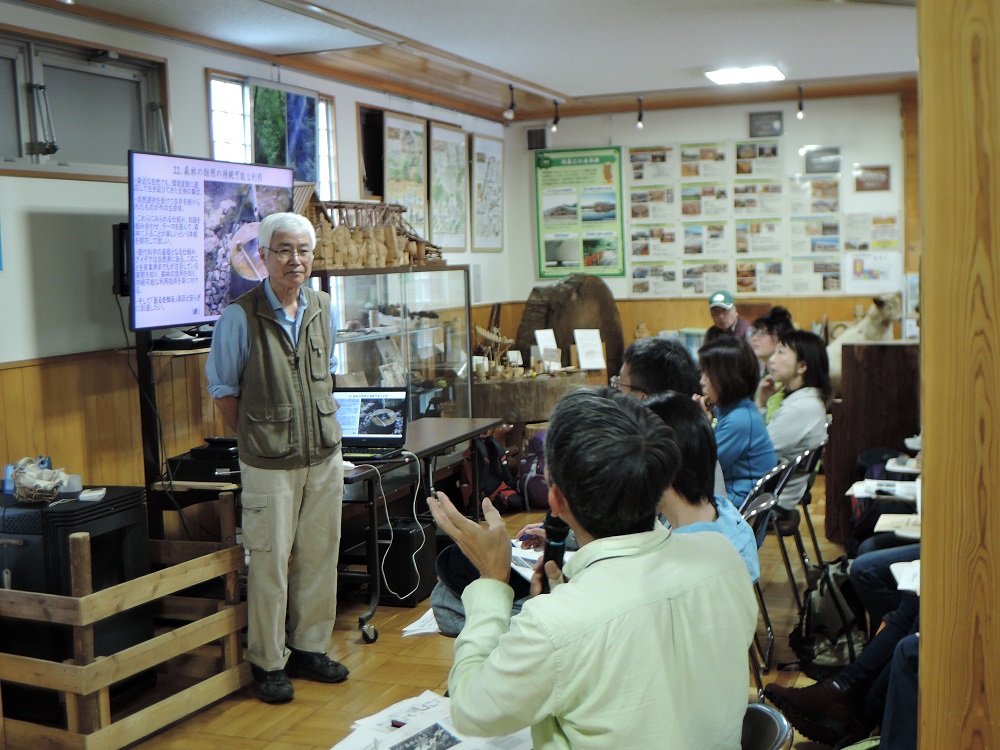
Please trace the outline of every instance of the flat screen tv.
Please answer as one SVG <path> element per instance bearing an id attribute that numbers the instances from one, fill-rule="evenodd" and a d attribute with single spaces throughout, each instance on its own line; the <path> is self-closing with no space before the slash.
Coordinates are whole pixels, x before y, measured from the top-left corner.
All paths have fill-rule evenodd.
<path id="1" fill-rule="evenodd" d="M 265 215 L 292 209 L 293 172 L 289 168 L 222 162 L 196 158 L 131 151 L 129 155 L 129 237 L 132 290 L 130 307 L 132 330 L 193 326 L 216 321 L 229 302 L 262 281 L 267 272 L 257 250 L 257 227 Z"/>

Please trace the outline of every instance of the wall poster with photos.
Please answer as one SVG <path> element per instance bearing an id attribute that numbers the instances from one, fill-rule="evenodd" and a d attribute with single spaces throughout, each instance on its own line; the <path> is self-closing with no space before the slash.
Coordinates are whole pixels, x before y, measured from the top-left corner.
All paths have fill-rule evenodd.
<path id="1" fill-rule="evenodd" d="M 465 251 L 467 243 L 468 207 L 468 137 L 461 128 L 432 122 L 430 128 L 430 170 L 429 174 L 430 218 L 430 241 L 445 250 Z"/>
<path id="2" fill-rule="evenodd" d="M 789 148 L 786 137 L 775 136 L 628 148 L 627 193 L 628 201 L 626 254 L 631 297 L 704 297 L 714 288 L 728 288 L 736 294 L 777 296 L 851 293 L 861 289 L 901 288 L 903 229 L 901 197 L 889 178 L 893 165 L 877 165 L 866 178 L 849 181 L 841 172 L 840 146 Z M 545 236 L 540 228 L 553 259 L 570 256 L 550 222 Z M 571 202 L 556 204 L 551 195 L 539 210 L 569 218 Z"/>
<path id="3" fill-rule="evenodd" d="M 538 270 L 540 278 L 554 278 L 576 273 L 587 273 L 600 276 L 625 276 L 623 237 L 622 155 L 619 147 L 586 149 L 544 150 L 535 152 L 536 217 L 538 242 Z"/>
<path id="4" fill-rule="evenodd" d="M 472 134 L 471 139 L 472 162 L 471 166 L 472 218 L 472 252 L 500 252 L 503 248 L 503 190 L 504 186 L 503 163 L 503 140 L 477 134 Z"/>
<path id="5" fill-rule="evenodd" d="M 398 114 L 386 112 L 384 127 L 385 138 L 384 147 L 384 202 L 402 205 L 406 208 L 405 219 L 421 237 L 427 237 L 426 185 L 425 176 L 427 172 L 426 136 L 427 124 L 425 120 Z"/>

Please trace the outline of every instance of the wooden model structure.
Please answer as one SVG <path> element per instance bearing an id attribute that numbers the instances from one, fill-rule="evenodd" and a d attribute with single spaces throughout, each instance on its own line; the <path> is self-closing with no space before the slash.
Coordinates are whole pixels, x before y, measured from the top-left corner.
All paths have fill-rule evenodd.
<path id="1" fill-rule="evenodd" d="M 66 730 L 0 716 L 0 748 L 61 748 L 77 750 L 119 750 L 251 683 L 250 665 L 243 658 L 239 632 L 247 623 L 247 605 L 241 602 L 237 575 L 244 565 L 244 551 L 235 538 L 235 499 L 231 490 L 218 495 L 222 542 L 150 540 L 152 564 L 163 569 L 96 592 L 92 592 L 90 534 L 80 533 L 70 535 L 72 597 L 12 590 L 0 590 L 0 616 L 63 625 L 73 628 L 73 661 L 64 663 L 0 652 L 0 673 L 5 681 L 60 691 L 65 696 Z M 107 656 L 95 657 L 94 624 L 121 611 L 151 603 L 158 621 L 156 637 Z M 111 684 L 158 667 L 157 688 L 144 707 L 125 715 L 112 717 L 109 690 Z M 223 599 L 176 596 L 178 592 L 219 577 L 223 579 Z M 161 695 L 160 682 L 169 682 L 172 664 L 177 670 L 177 682 L 189 685 L 167 696 Z M 181 624 L 166 631 L 159 625 L 160 617 L 164 623 Z M 205 650 L 217 652 L 205 661 Z"/>
<path id="2" fill-rule="evenodd" d="M 405 206 L 366 201 L 321 201 L 311 184 L 296 185 L 294 210 L 306 216 L 315 225 L 317 241 L 313 269 L 326 270 L 349 268 L 379 268 L 444 264 L 439 247 L 420 237 L 403 217 Z"/>

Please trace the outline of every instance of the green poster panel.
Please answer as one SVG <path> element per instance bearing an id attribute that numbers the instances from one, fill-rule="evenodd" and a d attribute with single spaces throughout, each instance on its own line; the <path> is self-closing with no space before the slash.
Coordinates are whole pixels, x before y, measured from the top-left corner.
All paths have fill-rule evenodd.
<path id="1" fill-rule="evenodd" d="M 538 269 L 540 278 L 554 278 L 576 273 L 586 273 L 602 276 L 625 276 L 621 161 L 621 149 L 617 147 L 587 149 L 543 150 L 535 153 L 536 215 L 538 243 Z"/>

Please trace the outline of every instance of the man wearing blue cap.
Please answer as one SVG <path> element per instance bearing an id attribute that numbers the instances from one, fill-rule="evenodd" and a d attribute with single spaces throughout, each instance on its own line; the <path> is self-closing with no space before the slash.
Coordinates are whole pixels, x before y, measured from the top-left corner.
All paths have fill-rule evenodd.
<path id="1" fill-rule="evenodd" d="M 722 335 L 731 335 L 743 338 L 749 342 L 751 335 L 752 327 L 747 321 L 739 317 L 733 297 L 727 290 L 718 290 L 709 297 L 709 305 L 714 324 L 706 332 L 704 343 L 708 343 Z"/>

